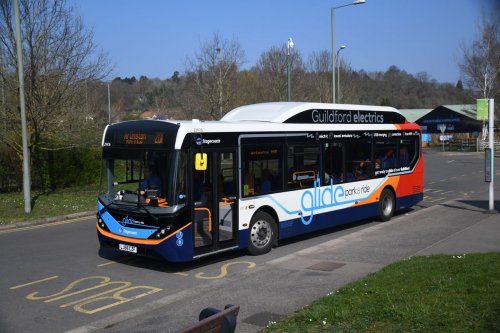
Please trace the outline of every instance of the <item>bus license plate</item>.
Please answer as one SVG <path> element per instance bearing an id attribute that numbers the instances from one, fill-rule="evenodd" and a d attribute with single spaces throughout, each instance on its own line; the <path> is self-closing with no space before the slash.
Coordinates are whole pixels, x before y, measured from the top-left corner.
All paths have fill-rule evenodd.
<path id="1" fill-rule="evenodd" d="M 137 253 L 137 248 L 138 247 L 129 245 L 123 244 L 119 244 L 119 250 L 124 251 L 135 253 Z"/>

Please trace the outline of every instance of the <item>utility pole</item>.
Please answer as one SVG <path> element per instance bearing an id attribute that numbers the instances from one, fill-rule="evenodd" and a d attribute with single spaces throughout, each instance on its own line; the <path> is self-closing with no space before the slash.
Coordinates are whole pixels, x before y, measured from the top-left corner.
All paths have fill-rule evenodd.
<path id="1" fill-rule="evenodd" d="M 14 0 L 14 7 L 16 35 L 17 62 L 18 64 L 19 88 L 22 134 L 23 156 L 23 187 L 25 207 L 25 213 L 31 213 L 31 205 L 30 190 L 31 186 L 30 173 L 30 158 L 28 148 L 27 128 L 26 119 L 25 102 L 24 83 L 24 79 L 22 55 L 22 50 L 20 26 L 20 20 L 18 0 Z"/>

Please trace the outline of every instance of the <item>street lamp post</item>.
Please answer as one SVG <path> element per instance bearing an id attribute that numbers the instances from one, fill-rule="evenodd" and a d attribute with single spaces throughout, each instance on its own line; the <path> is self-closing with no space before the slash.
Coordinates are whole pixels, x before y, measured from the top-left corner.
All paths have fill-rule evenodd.
<path id="1" fill-rule="evenodd" d="M 294 46 L 294 44 L 291 37 L 290 37 L 287 42 L 287 80 L 288 101 L 291 101 L 291 72 L 290 53 L 290 48 L 291 50 Z"/>
<path id="2" fill-rule="evenodd" d="M 19 5 L 18 0 L 14 0 L 15 29 L 17 62 L 19 83 L 19 98 L 21 118 L 22 134 L 23 160 L 23 189 L 24 197 L 25 213 L 31 213 L 31 191 L 30 160 L 30 156 L 28 146 L 28 137 L 26 117 L 25 102 L 24 77 L 23 71 L 22 50 L 21 37 L 20 20 Z"/>
<path id="3" fill-rule="evenodd" d="M 366 3 L 366 0 L 355 0 L 351 3 L 331 8 L 331 52 L 332 74 L 332 96 L 333 96 L 332 100 L 334 104 L 336 102 L 335 95 L 335 65 L 334 32 L 334 10 L 340 8 L 349 6 L 353 5 L 357 5 Z"/>
<path id="4" fill-rule="evenodd" d="M 340 60 L 339 55 L 340 51 L 346 48 L 346 46 L 345 45 L 341 45 L 341 47 L 337 50 L 336 54 L 337 70 L 337 80 L 338 98 L 338 103 L 340 103 Z"/>

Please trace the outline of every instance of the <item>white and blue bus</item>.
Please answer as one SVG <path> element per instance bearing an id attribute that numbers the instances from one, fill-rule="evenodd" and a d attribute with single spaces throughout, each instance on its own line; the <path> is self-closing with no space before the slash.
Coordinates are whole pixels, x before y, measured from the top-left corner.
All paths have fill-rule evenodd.
<path id="1" fill-rule="evenodd" d="M 234 109 L 218 121 L 201 121 L 145 120 L 121 122 L 107 126 L 102 139 L 103 158 L 106 168 L 106 188 L 98 198 L 97 229 L 100 244 L 136 254 L 158 256 L 170 262 L 187 261 L 223 251 L 246 249 L 253 255 L 267 253 L 279 240 L 371 217 L 377 217 L 383 221 L 390 219 L 396 211 L 410 207 L 423 199 L 423 175 L 424 165 L 421 149 L 421 131 L 418 125 L 408 122 L 395 108 L 374 106 L 279 102 L 250 105 Z"/>

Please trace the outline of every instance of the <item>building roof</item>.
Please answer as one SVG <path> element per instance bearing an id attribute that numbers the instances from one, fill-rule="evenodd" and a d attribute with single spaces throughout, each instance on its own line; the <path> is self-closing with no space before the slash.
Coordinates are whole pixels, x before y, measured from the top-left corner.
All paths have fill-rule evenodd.
<path id="1" fill-rule="evenodd" d="M 410 122 L 415 122 L 429 113 L 435 109 L 400 109 L 401 114 Z"/>
<path id="2" fill-rule="evenodd" d="M 441 107 L 445 108 L 462 115 L 470 118 L 476 120 L 476 114 L 477 112 L 475 104 L 460 104 L 458 105 L 441 105 L 433 109 L 400 109 L 401 114 L 406 117 L 409 122 L 417 122 L 421 118 L 425 116 L 431 112 Z"/>
<path id="3" fill-rule="evenodd" d="M 476 119 L 477 111 L 477 109 L 476 104 L 463 104 L 461 105 L 442 105 L 442 107 L 444 107 L 458 113 L 468 117 L 471 118 Z"/>

